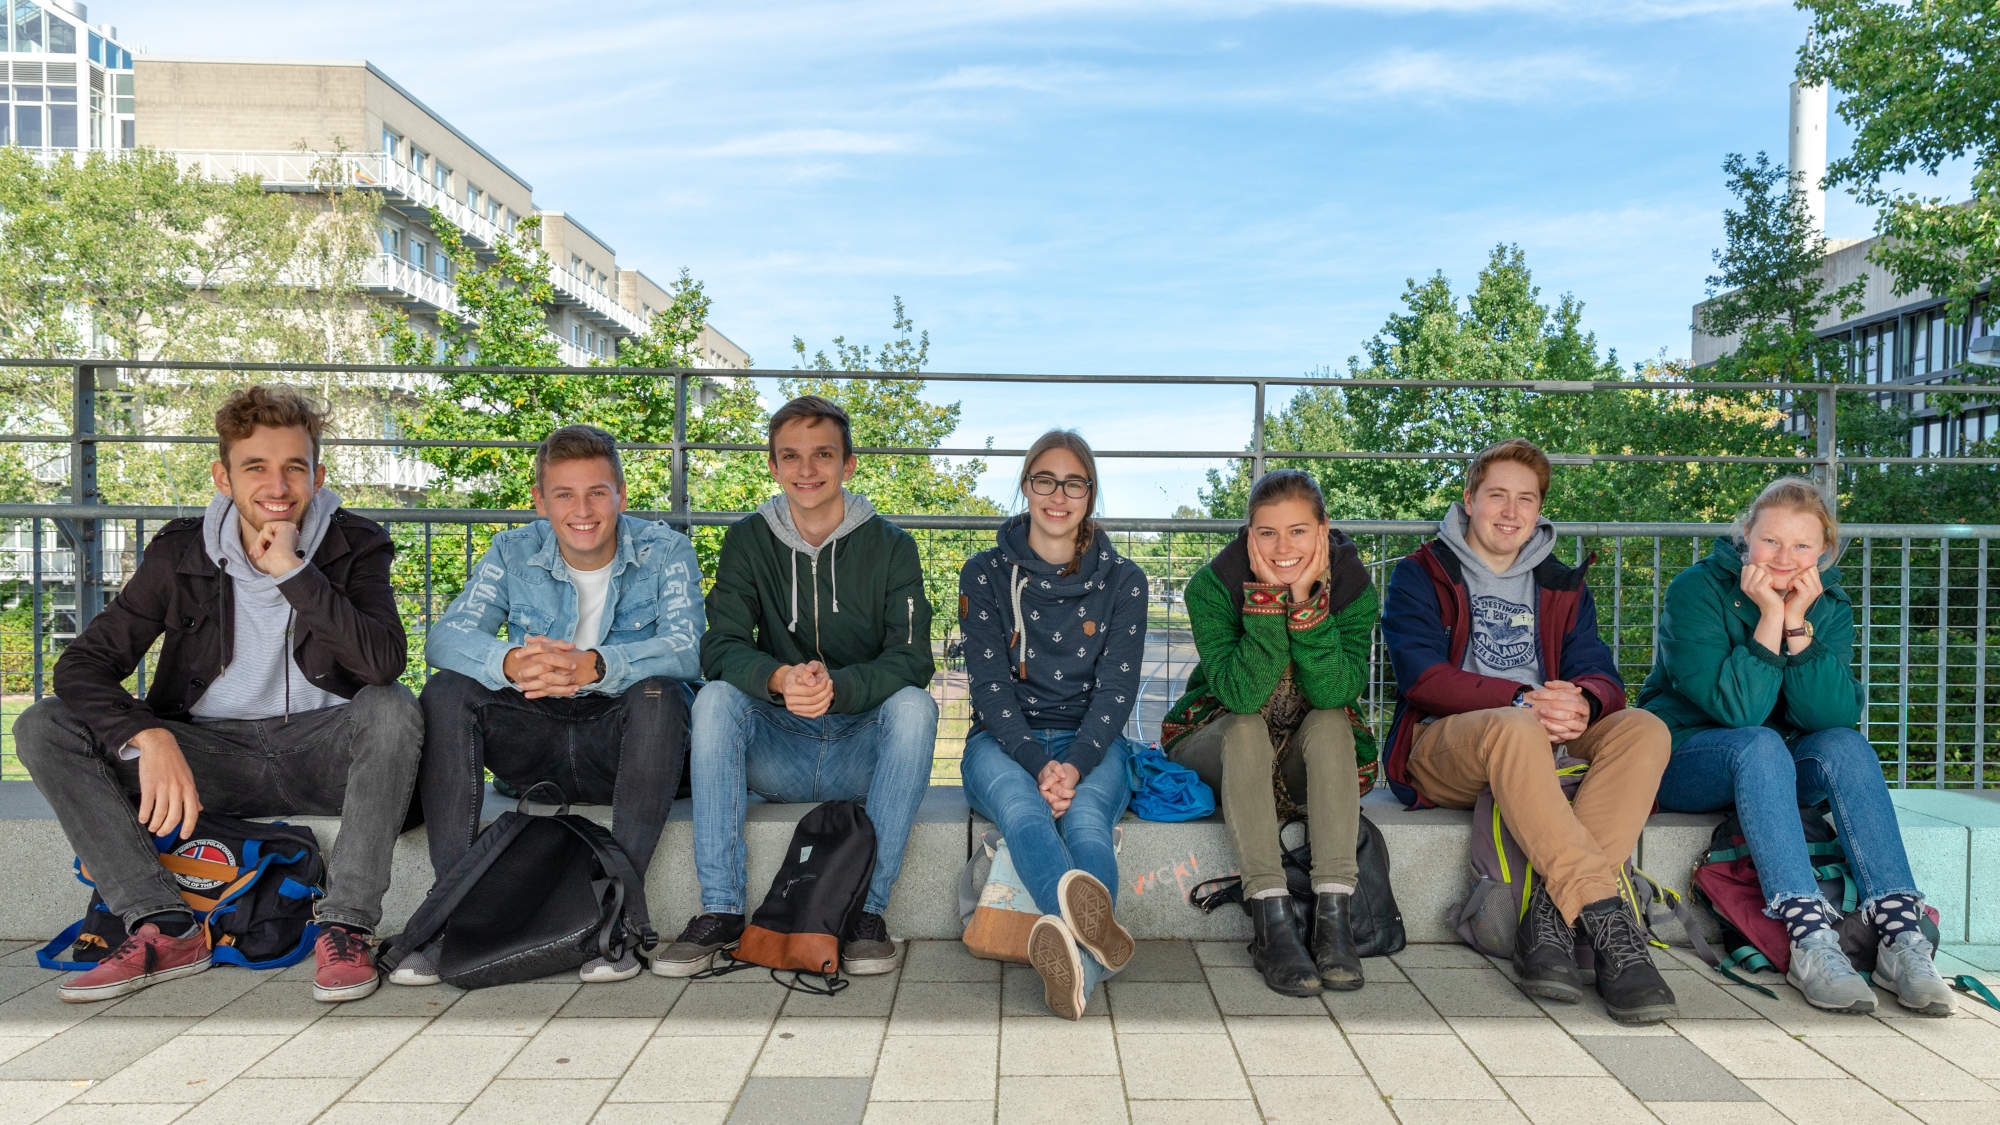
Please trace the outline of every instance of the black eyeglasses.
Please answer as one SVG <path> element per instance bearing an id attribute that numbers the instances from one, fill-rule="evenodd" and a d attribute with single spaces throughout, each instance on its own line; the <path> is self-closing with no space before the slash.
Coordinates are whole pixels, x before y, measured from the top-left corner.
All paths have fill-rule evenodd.
<path id="1" fill-rule="evenodd" d="M 1044 496 L 1053 495 L 1059 487 L 1066 496 L 1072 499 L 1082 499 L 1088 495 L 1092 485 L 1091 481 L 1078 478 L 1069 478 L 1060 480 L 1051 474 L 1042 473 L 1029 477 L 1028 484 L 1034 494 Z"/>

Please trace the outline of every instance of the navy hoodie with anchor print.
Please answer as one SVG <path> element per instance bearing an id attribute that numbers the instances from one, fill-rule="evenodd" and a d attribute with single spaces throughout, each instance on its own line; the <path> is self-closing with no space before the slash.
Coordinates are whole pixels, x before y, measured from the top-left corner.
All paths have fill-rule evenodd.
<path id="1" fill-rule="evenodd" d="M 1104 531 L 1098 530 L 1076 573 L 1062 576 L 1063 566 L 1045 562 L 1028 547 L 1029 516 L 1021 513 L 999 528 L 997 545 L 971 558 L 962 569 L 959 607 L 975 728 L 987 731 L 1032 775 L 1052 759 L 1033 731 L 1074 730 L 1078 733 L 1065 760 L 1087 776 L 1122 732 L 1136 701 L 1145 638 L 1148 580 L 1137 565 L 1116 553 Z"/>

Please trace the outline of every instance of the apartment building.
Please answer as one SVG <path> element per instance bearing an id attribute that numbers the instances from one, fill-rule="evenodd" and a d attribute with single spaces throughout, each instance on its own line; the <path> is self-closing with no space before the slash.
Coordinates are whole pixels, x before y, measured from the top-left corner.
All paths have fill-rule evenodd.
<path id="1" fill-rule="evenodd" d="M 115 27 L 89 25 L 84 4 L 62 0 L 14 0 L 0 9 L 0 52 L 6 60 L 0 79 L 0 143 L 38 150 L 73 151 L 114 151 L 134 147 L 134 56 L 118 39 Z"/>

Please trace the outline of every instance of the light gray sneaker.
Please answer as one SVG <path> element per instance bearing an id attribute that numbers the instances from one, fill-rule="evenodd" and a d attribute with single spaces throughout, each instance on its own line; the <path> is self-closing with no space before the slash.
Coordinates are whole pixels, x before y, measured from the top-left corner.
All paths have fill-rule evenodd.
<path id="1" fill-rule="evenodd" d="M 1841 947 L 1837 933 L 1830 928 L 1822 928 L 1790 946 L 1791 960 L 1786 979 L 1815 1007 L 1842 1014 L 1868 1014 L 1875 1010 L 1877 1001 L 1867 981 L 1854 968 Z"/>
<path id="2" fill-rule="evenodd" d="M 638 976 L 643 970 L 636 952 L 626 951 L 621 958 L 615 961 L 602 957 L 593 958 L 578 969 L 579 979 L 585 983 L 599 983 L 623 981 Z"/>
<path id="3" fill-rule="evenodd" d="M 389 982 L 394 985 L 405 986 L 429 986 L 439 984 L 441 979 L 436 962 L 434 946 L 415 950 L 401 958 L 397 965 L 389 974 Z"/>
<path id="4" fill-rule="evenodd" d="M 1926 1016 L 1942 1017 L 1951 1015 L 1955 1007 L 1950 987 L 1942 978 L 1934 964 L 1934 947 L 1919 931 L 1906 930 L 1879 946 L 1873 981 L 1896 996 L 1901 1006 Z"/>

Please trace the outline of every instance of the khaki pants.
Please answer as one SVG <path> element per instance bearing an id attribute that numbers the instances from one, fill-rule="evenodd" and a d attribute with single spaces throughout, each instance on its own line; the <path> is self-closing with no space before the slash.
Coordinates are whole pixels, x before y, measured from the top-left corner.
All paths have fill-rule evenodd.
<path id="1" fill-rule="evenodd" d="M 1504 823 L 1547 882 L 1552 899 L 1567 921 L 1574 922 L 1583 905 L 1619 894 L 1618 872 L 1634 849 L 1655 800 L 1670 751 L 1670 735 L 1664 723 L 1649 712 L 1628 707 L 1605 717 L 1567 746 L 1568 754 L 1592 763 L 1573 804 L 1566 800 L 1556 773 L 1553 746 L 1532 710 L 1510 706 L 1445 716 L 1418 728 L 1409 760 L 1409 778 L 1428 800 L 1443 807 L 1470 808 L 1484 789 L 1491 788 Z"/>
<path id="2" fill-rule="evenodd" d="M 1192 769 L 1220 795 L 1221 809 L 1241 865 L 1245 897 L 1286 888 L 1274 794 L 1273 749 L 1264 718 L 1260 714 L 1225 714 L 1175 744 L 1169 754 L 1173 760 Z M 1287 791 L 1295 802 L 1304 793 L 1313 882 L 1358 886 L 1357 850 L 1359 817 L 1353 731 L 1345 711 L 1312 710 L 1289 741 L 1281 768 Z"/>

